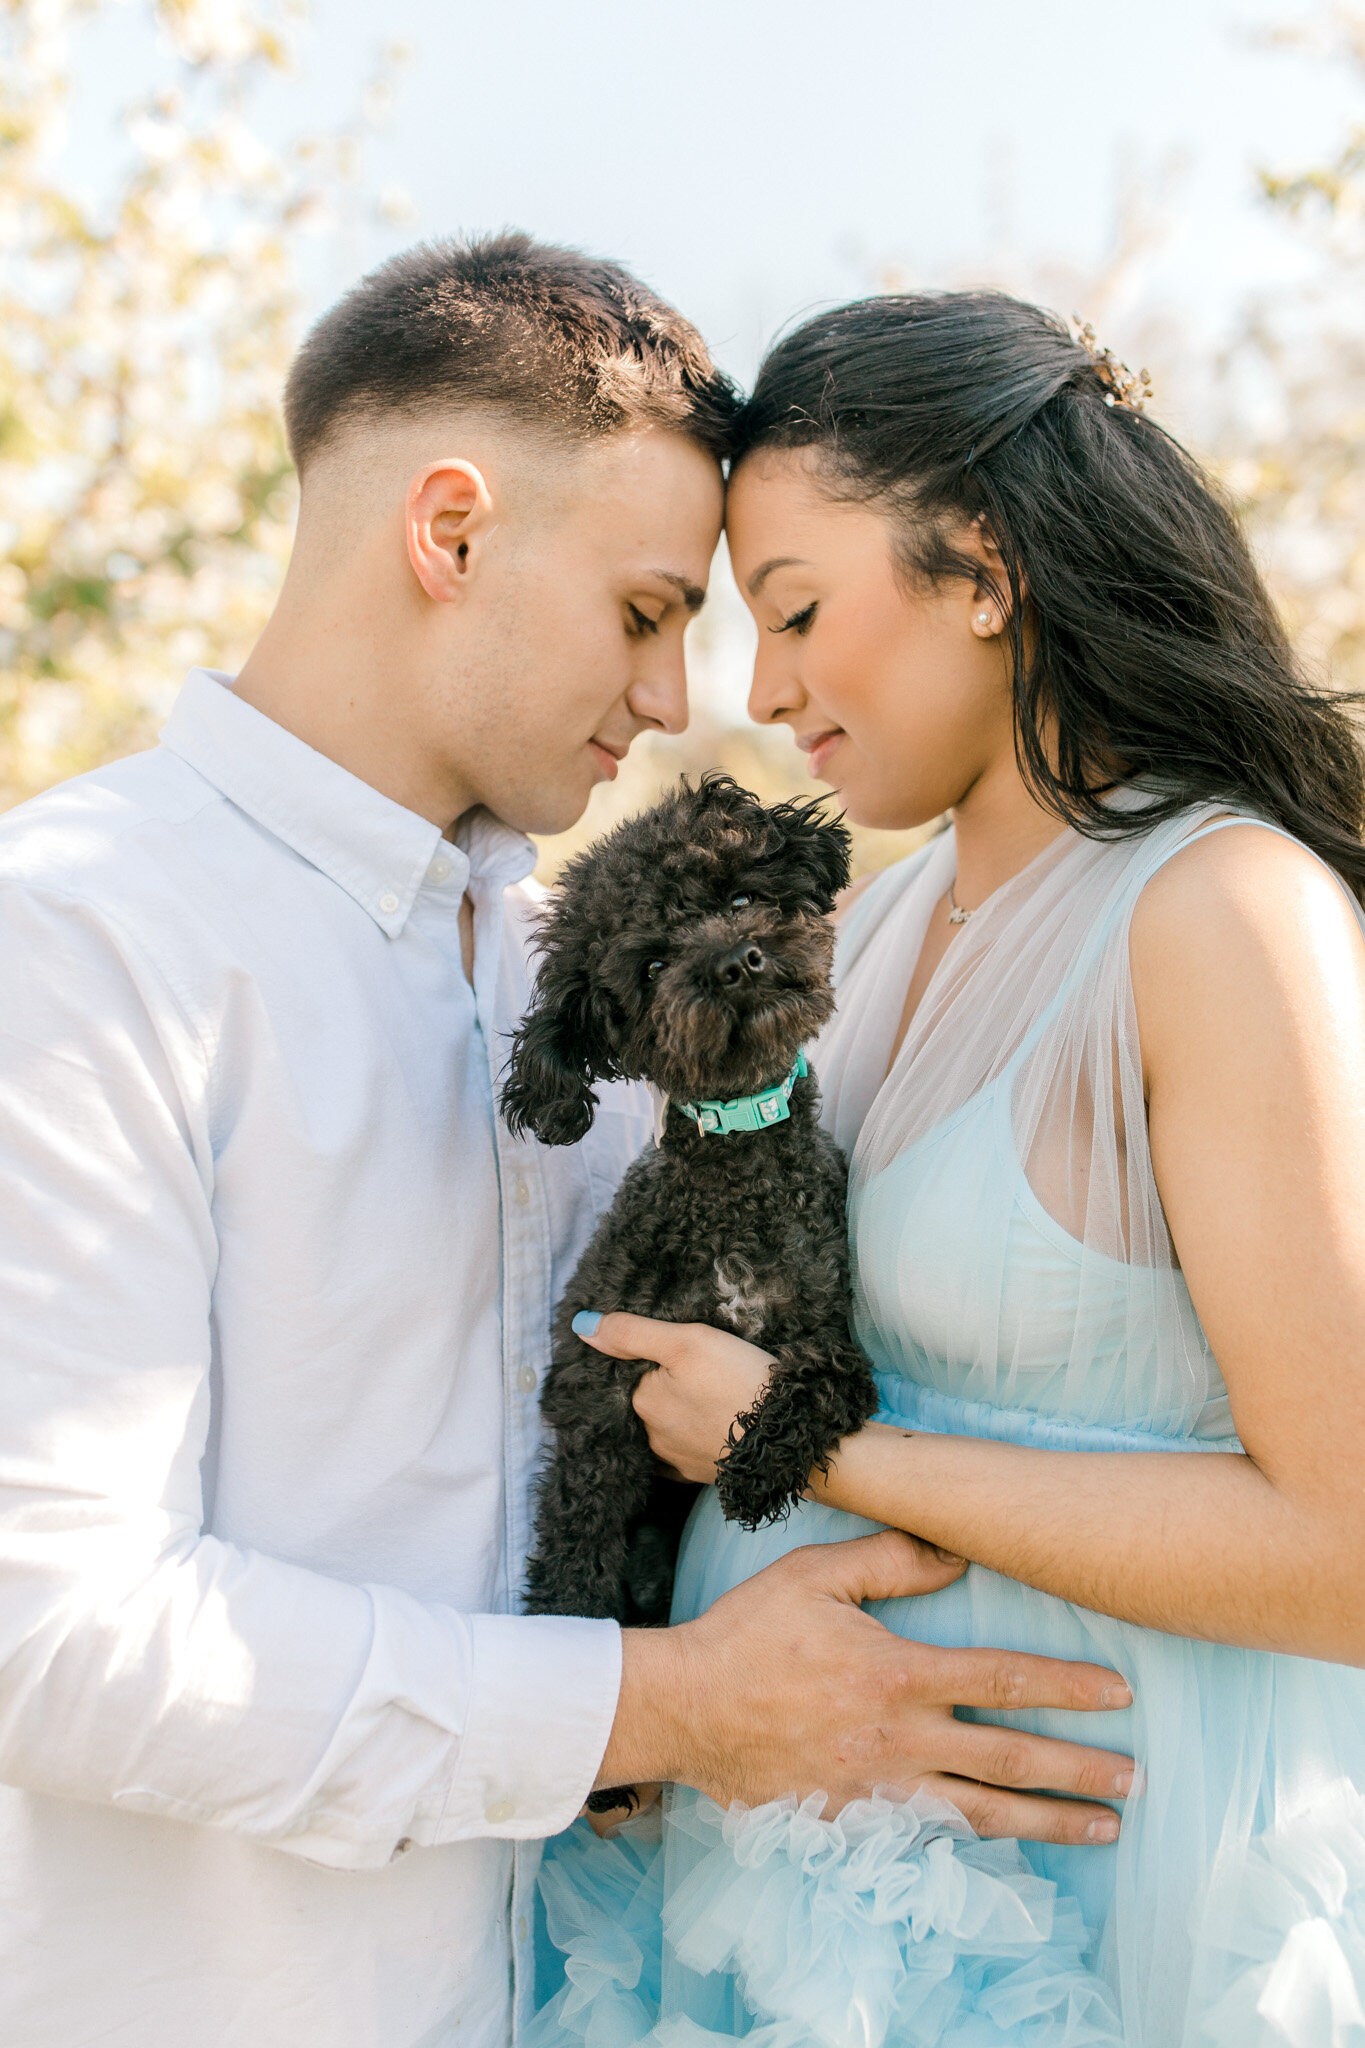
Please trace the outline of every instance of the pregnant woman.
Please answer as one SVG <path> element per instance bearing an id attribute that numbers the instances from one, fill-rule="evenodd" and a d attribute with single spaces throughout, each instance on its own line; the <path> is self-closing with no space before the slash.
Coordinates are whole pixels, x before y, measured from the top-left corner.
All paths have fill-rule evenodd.
<path id="1" fill-rule="evenodd" d="M 1113 1666 L 1134 1692 L 1103 1738 L 1140 1761 L 1113 1847 L 983 1843 L 954 1815 L 954 1781 L 938 1779 L 823 1817 L 818 1800 L 726 1813 L 682 1789 L 668 1794 L 657 1850 L 646 1817 L 603 1843 L 579 1826 L 548 1853 L 543 1898 L 570 1980 L 539 2017 L 537 2040 L 691 2048 L 744 2036 L 763 2048 L 1084 2048 L 1358 2048 L 1365 2039 L 1365 1063 L 1362 768 L 1346 712 L 1302 679 L 1230 513 L 1191 461 L 1143 411 L 1140 380 L 1037 310 L 994 294 L 868 300 L 809 322 L 769 356 L 741 423 L 726 520 L 736 573 L 760 629 L 751 713 L 787 724 L 854 820 L 883 828 L 954 822 L 854 901 L 841 924 L 838 1015 L 815 1054 L 831 1127 L 850 1154 L 857 1331 L 880 1376 L 880 1418 L 845 1443 L 786 1526 L 746 1535 L 703 1493 L 680 1558 L 674 1618 L 685 1621 L 785 1550 L 895 1524 L 971 1561 L 944 1591 L 876 1610 L 900 1633 L 937 1644 L 992 1644 Z M 661 1458 L 703 1482 L 763 1384 L 766 1359 L 729 1333 L 606 1316 L 594 1341 L 614 1354 L 658 1360 L 636 1400 Z M 1085 1737 L 1061 1711 L 1014 1717 L 1036 1733 Z"/>

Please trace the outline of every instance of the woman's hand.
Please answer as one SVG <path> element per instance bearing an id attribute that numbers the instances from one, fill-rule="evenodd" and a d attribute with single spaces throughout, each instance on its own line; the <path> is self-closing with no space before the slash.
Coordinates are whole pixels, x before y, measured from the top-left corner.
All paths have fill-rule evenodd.
<path id="1" fill-rule="evenodd" d="M 617 1312 L 604 1315 L 590 1334 L 586 1314 L 574 1320 L 581 1339 L 610 1357 L 653 1361 L 657 1368 L 642 1379 L 632 1398 L 656 1456 L 685 1480 L 711 1484 L 735 1419 L 752 1408 L 767 1385 L 772 1356 L 732 1333 L 706 1325 L 670 1323 Z"/>

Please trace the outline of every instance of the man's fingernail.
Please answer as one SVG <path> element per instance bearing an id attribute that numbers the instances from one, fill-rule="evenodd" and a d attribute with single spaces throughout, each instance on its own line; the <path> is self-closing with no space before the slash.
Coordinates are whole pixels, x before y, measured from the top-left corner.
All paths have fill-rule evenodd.
<path id="1" fill-rule="evenodd" d="M 1106 1686 L 1100 1697 L 1100 1706 L 1114 1709 L 1130 1706 L 1133 1701 L 1132 1691 L 1125 1682 L 1118 1681 Z"/>
<path id="2" fill-rule="evenodd" d="M 936 1554 L 940 1560 L 946 1564 L 953 1565 L 965 1564 L 968 1560 L 948 1549 L 936 1546 Z"/>
<path id="3" fill-rule="evenodd" d="M 577 1335 L 583 1338 L 591 1338 L 596 1332 L 602 1320 L 602 1313 L 589 1310 L 579 1311 L 572 1319 L 571 1329 Z"/>
<path id="4" fill-rule="evenodd" d="M 1110 1816 L 1090 1823 L 1086 1831 L 1087 1839 L 1094 1842 L 1113 1842 L 1118 1838 L 1120 1831 L 1120 1823 L 1118 1817 Z"/>
<path id="5" fill-rule="evenodd" d="M 1131 1791 L 1134 1783 L 1134 1773 L 1132 1769 L 1126 1769 L 1116 1774 L 1113 1780 L 1112 1789 L 1117 1796 L 1126 1798 Z"/>

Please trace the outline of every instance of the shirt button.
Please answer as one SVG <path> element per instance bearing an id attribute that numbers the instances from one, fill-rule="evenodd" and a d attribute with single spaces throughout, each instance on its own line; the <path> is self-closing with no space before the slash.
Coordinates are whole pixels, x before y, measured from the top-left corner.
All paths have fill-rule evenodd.
<path id="1" fill-rule="evenodd" d="M 521 1206 L 525 1206 L 529 1204 L 531 1197 L 528 1182 L 523 1178 L 518 1178 L 515 1183 L 514 1192 L 516 1202 Z"/>
<path id="2" fill-rule="evenodd" d="M 500 1799 L 489 1804 L 485 1811 L 485 1819 L 494 1826 L 508 1822 L 513 1816 L 515 1810 L 513 1802 L 507 1799 Z"/>
<path id="3" fill-rule="evenodd" d="M 399 897 L 392 892 L 387 892 L 380 897 L 378 906 L 381 913 L 387 916 L 396 913 L 399 908 Z"/>
<path id="4" fill-rule="evenodd" d="M 393 1853 L 395 1858 L 409 1852 L 413 1846 L 412 1838 L 404 1837 L 396 1843 Z"/>
<path id="5" fill-rule="evenodd" d="M 438 855 L 431 863 L 427 871 L 427 879 L 434 883 L 444 882 L 450 875 L 452 870 L 450 861 L 444 857 Z"/>
<path id="6" fill-rule="evenodd" d="M 537 1374 L 534 1369 L 524 1366 L 517 1371 L 516 1382 L 518 1389 L 524 1393 L 531 1393 L 536 1389 L 538 1382 Z"/>

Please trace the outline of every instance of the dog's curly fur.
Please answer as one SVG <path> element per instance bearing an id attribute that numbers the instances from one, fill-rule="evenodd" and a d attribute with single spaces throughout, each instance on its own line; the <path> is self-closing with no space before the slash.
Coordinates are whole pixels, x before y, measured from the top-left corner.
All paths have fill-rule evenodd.
<path id="1" fill-rule="evenodd" d="M 555 1439 L 540 1487 L 528 1611 L 610 1617 L 635 1625 L 667 1622 L 679 1532 L 696 1490 L 660 1477 L 630 1397 L 648 1365 L 610 1359 L 578 1340 L 569 1326 L 579 1309 L 622 1310 L 667 1320 L 724 1324 L 774 1355 L 770 1387 L 738 1422 L 717 1475 L 723 1512 L 750 1529 L 783 1516 L 844 1435 L 862 1425 L 877 1404 L 870 1368 L 850 1333 L 844 1159 L 818 1122 L 818 1085 L 812 1076 L 796 1081 L 788 1120 L 756 1132 L 704 1136 L 676 1106 L 668 1111 L 661 1140 L 631 1166 L 559 1305 L 542 1411 Z M 616 829 L 568 866 L 537 938 L 541 957 L 532 1006 L 515 1038 L 501 1101 L 510 1128 L 557 1145 L 577 1141 L 592 1124 L 595 1080 L 626 1077 L 649 1081 L 676 1102 L 746 1096 L 781 1082 L 832 1011 L 832 901 L 847 879 L 849 835 L 811 800 L 766 806 L 725 775 L 708 775 Z"/>

